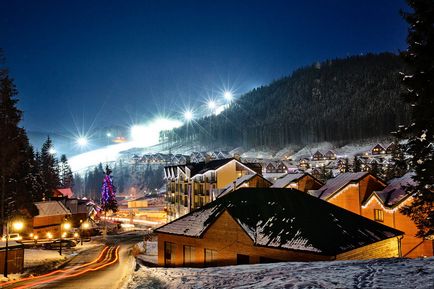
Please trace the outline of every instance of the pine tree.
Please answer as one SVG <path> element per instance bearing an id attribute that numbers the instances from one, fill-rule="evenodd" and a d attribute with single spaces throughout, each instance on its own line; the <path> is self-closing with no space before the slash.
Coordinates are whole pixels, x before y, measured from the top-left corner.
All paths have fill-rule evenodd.
<path id="1" fill-rule="evenodd" d="M 59 175 L 61 186 L 64 188 L 72 188 L 74 185 L 74 179 L 72 171 L 65 154 L 62 154 L 60 159 L 59 168 Z"/>
<path id="2" fill-rule="evenodd" d="M 41 162 L 41 174 L 44 181 L 44 192 L 46 197 L 52 196 L 53 190 L 60 187 L 59 170 L 57 161 L 53 153 L 53 146 L 51 138 L 48 136 L 42 147 L 40 156 Z"/>
<path id="3" fill-rule="evenodd" d="M 105 174 L 101 191 L 102 194 L 101 203 L 103 211 L 106 212 L 110 211 L 115 212 L 118 210 L 116 196 L 116 187 L 114 186 L 112 178 L 110 174 L 112 172 L 107 165 L 106 167 Z"/>
<path id="4" fill-rule="evenodd" d="M 354 156 L 353 163 L 353 172 L 361 172 L 362 170 L 361 166 L 362 164 L 362 163 L 359 157 L 358 156 Z"/>
<path id="5" fill-rule="evenodd" d="M 402 55 L 409 69 L 409 74 L 403 77 L 403 83 L 407 89 L 403 96 L 406 102 L 410 103 L 412 108 L 412 124 L 407 128 L 410 136 L 406 151 L 410 156 L 410 167 L 417 173 L 414 177 L 416 185 L 409 190 L 413 193 L 414 200 L 410 205 L 403 208 L 402 212 L 410 217 L 415 223 L 418 229 L 417 237 L 434 238 L 434 121 L 434 0 L 407 0 L 408 5 L 413 9 L 412 13 L 402 13 L 409 25 L 407 41 L 408 49 Z"/>
<path id="6" fill-rule="evenodd" d="M 2 51 L 0 51 L 0 150 L 0 184 L 1 220 L 3 225 L 5 218 L 10 218 L 19 215 L 33 215 L 37 213 L 32 201 L 38 201 L 38 184 L 36 179 L 32 177 L 32 171 L 35 165 L 33 150 L 29 143 L 25 130 L 19 126 L 22 116 L 22 112 L 16 106 L 18 101 L 16 97 L 18 93 L 12 79 L 9 76 L 8 70 L 3 66 L 4 64 Z"/>

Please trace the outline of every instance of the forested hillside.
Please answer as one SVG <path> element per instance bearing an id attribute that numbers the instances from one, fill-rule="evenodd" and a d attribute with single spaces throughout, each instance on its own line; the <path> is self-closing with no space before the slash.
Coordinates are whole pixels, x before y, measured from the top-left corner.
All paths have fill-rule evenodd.
<path id="1" fill-rule="evenodd" d="M 212 149 L 242 146 L 246 148 L 258 147 L 279 148 L 289 144 L 302 144 L 325 141 L 343 143 L 366 138 L 388 135 L 409 117 L 409 109 L 400 98 L 401 85 L 399 72 L 403 71 L 403 63 L 397 55 L 387 53 L 376 55 L 371 54 L 327 61 L 296 70 L 289 76 L 276 81 L 267 86 L 260 87 L 240 97 L 226 110 L 220 114 L 196 121 L 170 132 L 164 132 L 164 138 L 170 143 L 183 143 L 195 141 Z"/>

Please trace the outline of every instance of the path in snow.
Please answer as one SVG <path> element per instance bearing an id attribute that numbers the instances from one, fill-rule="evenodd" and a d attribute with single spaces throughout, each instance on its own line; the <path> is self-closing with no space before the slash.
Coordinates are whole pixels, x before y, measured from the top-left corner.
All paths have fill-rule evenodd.
<path id="1" fill-rule="evenodd" d="M 423 289 L 434 289 L 434 258 L 416 259 L 400 259 L 381 259 L 362 261 L 345 261 L 323 262 L 297 262 L 218 267 L 202 269 L 192 268 L 151 268 L 143 267 L 134 273 L 131 281 L 125 288 L 130 289 L 165 288 L 171 289 L 190 288 L 284 288 L 321 288 L 334 289 L 350 288 L 359 289 L 363 288 L 402 289 L 416 288 Z"/>

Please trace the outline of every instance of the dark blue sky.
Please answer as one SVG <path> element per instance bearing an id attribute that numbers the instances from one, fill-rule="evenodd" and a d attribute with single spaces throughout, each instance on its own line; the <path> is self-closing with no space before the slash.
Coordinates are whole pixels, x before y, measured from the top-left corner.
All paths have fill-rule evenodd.
<path id="1" fill-rule="evenodd" d="M 0 45 L 5 51 L 9 68 L 19 90 L 20 108 L 24 110 L 24 125 L 28 130 L 62 132 L 73 129 L 73 119 L 86 128 L 94 120 L 98 126 L 106 124 L 127 125 L 135 121 L 144 120 L 158 112 L 176 110 L 187 104 L 197 106 L 213 92 L 216 96 L 223 87 L 235 88 L 237 93 L 244 93 L 252 88 L 289 74 L 296 68 L 326 59 L 370 52 L 405 50 L 406 24 L 399 15 L 399 9 L 405 8 L 404 0 L 316 1 L 145 1 L 13 1 L 0 0 Z"/>

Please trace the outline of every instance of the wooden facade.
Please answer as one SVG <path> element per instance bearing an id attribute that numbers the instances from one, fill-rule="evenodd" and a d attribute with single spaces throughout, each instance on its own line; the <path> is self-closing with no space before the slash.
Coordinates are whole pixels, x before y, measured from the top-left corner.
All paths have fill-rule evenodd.
<path id="1" fill-rule="evenodd" d="M 345 209 L 357 214 L 361 215 L 361 207 L 366 198 L 371 195 L 373 191 L 384 189 L 386 186 L 383 181 L 368 173 L 364 172 L 365 173 L 344 173 L 339 175 L 334 179 L 329 180 L 325 185 L 316 192 L 316 196 L 328 202 Z M 327 194 L 322 194 L 324 192 Z"/>
<path id="2" fill-rule="evenodd" d="M 318 261 L 362 259 L 400 257 L 400 241 L 402 232 L 378 224 L 316 199 L 304 193 L 290 189 L 275 189 L 271 188 L 255 189 L 246 188 L 227 195 L 204 207 L 155 230 L 158 237 L 158 265 L 169 267 L 200 267 L 292 261 Z M 269 222 L 273 220 L 282 220 L 283 228 L 278 224 L 254 229 L 247 224 L 251 218 L 256 219 L 250 224 L 262 224 L 256 220 L 260 214 Z M 313 218 L 319 220 L 317 224 L 306 219 L 307 213 L 304 207 L 311 207 Z M 306 226 L 302 229 L 286 225 L 286 219 L 298 219 L 297 225 Z M 278 233 L 285 235 L 294 233 L 297 239 L 288 239 L 277 237 Z M 337 237 L 346 229 L 353 238 Z M 328 238 L 347 243 L 333 244 L 327 241 Z M 365 230 L 376 232 L 371 235 L 365 233 L 359 234 Z M 296 235 L 299 230 L 306 232 L 305 236 Z M 339 220 L 339 229 L 333 229 L 336 225 L 334 220 Z M 252 234 L 252 229 L 256 232 L 263 235 Z M 274 211 L 269 209 L 277 205 Z M 336 219 L 329 219 L 331 214 Z M 330 229 L 328 234 L 324 231 Z M 269 237 L 275 238 L 267 241 Z M 384 236 L 379 238 L 373 236 Z"/>
<path id="3" fill-rule="evenodd" d="M 386 185 L 382 181 L 367 173 L 357 173 L 360 175 L 356 178 L 347 178 L 348 182 L 335 186 L 335 189 L 323 199 L 333 204 L 375 221 L 404 232 L 405 234 L 402 239 L 402 257 L 414 257 L 433 256 L 434 252 L 434 247 L 433 240 L 426 240 L 416 237 L 417 228 L 415 224 L 409 217 L 402 214 L 399 209 L 403 206 L 410 204 L 413 198 L 405 193 L 405 187 L 411 179 L 411 173 L 397 179 Z M 324 191 L 324 188 L 317 191 L 316 195 L 320 197 L 319 191 Z M 348 176 L 353 173 L 347 173 Z M 331 183 L 330 187 L 333 187 Z"/>
<path id="4" fill-rule="evenodd" d="M 380 222 L 386 225 L 399 230 L 405 232 L 402 241 L 402 256 L 412 258 L 434 256 L 434 240 L 429 240 L 416 237 L 417 228 L 414 222 L 407 216 L 400 212 L 401 207 L 411 204 L 413 198 L 409 195 L 405 197 L 393 206 L 389 206 L 385 205 L 382 199 L 375 193 L 367 199 L 362 207 L 362 214 L 363 216 L 375 221 Z"/>
<path id="5" fill-rule="evenodd" d="M 14 241 L 9 241 L 8 248 L 8 274 L 12 274 L 21 273 L 24 271 L 24 246 Z M 5 242 L 0 242 L 0 272 L 3 273 L 4 271 L 4 263 L 6 251 L 5 250 Z"/>

